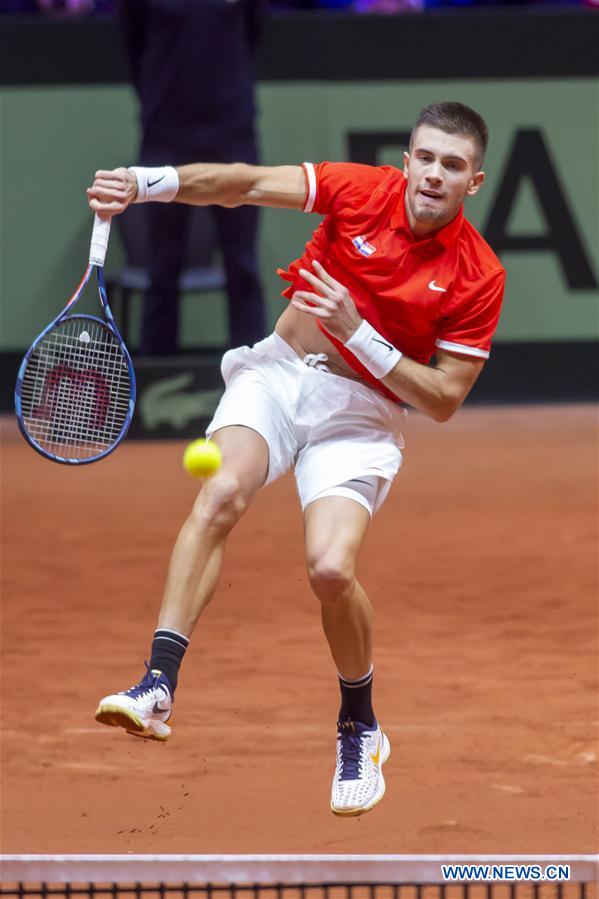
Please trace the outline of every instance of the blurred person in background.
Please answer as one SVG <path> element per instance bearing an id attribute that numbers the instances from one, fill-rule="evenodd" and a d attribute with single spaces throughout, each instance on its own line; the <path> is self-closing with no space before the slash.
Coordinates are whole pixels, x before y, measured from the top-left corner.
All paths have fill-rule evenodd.
<path id="1" fill-rule="evenodd" d="M 243 162 L 257 165 L 258 155 L 254 129 L 255 109 L 253 56 L 262 28 L 266 3 L 258 0 L 138 0 L 119 0 L 116 6 L 125 37 L 135 89 L 139 100 L 142 132 L 139 164 L 154 167 L 168 160 L 180 165 L 190 158 L 219 163 Z M 140 353 L 149 355 L 177 353 L 178 347 L 178 281 L 184 260 L 192 210 L 179 204 L 149 204 L 146 208 L 151 254 L 149 264 L 150 286 L 144 301 Z M 229 313 L 230 345 L 251 344 L 265 336 L 265 312 L 257 259 L 258 209 L 246 206 L 233 209 L 211 207 L 225 270 Z"/>

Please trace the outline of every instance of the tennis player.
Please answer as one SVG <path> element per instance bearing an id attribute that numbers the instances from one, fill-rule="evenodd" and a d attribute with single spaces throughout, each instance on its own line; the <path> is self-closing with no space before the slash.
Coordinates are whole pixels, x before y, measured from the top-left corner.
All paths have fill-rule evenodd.
<path id="1" fill-rule="evenodd" d="M 88 194 L 91 208 L 102 214 L 119 214 L 131 203 L 154 201 L 231 207 L 247 204 L 295 209 L 324 215 L 300 258 L 278 273 L 290 284 L 283 294 L 290 301 L 270 336 L 251 347 L 243 346 L 224 353 L 222 369 L 226 390 L 206 433 L 222 448 L 223 466 L 203 487 L 175 543 L 146 675 L 134 688 L 101 699 L 95 719 L 143 737 L 166 741 L 179 668 L 196 622 L 216 588 L 226 539 L 260 488 L 293 468 L 304 516 L 307 568 L 311 587 L 321 603 L 322 624 L 338 672 L 341 695 L 331 809 L 337 815 L 358 815 L 372 808 L 385 794 L 382 766 L 390 752 L 389 741 L 379 725 L 372 706 L 373 659 L 371 602 L 356 576 L 356 560 L 371 519 L 384 500 L 402 461 L 402 400 L 439 422 L 446 422 L 461 405 L 483 368 L 500 312 L 506 274 L 495 254 L 463 215 L 463 201 L 479 192 L 485 178 L 482 167 L 489 132 L 481 116 L 459 102 L 443 102 L 426 107 L 416 119 L 403 169 L 325 162 L 275 167 L 211 164 L 98 171 Z"/>

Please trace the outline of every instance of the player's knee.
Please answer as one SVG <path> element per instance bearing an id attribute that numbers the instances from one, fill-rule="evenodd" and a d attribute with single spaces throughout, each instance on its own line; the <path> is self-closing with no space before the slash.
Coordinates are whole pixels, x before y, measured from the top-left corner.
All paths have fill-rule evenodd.
<path id="1" fill-rule="evenodd" d="M 344 597 L 352 589 L 355 582 L 355 573 L 353 561 L 342 553 L 330 551 L 308 560 L 308 574 L 311 586 L 317 597 L 322 601 L 337 600 Z"/>
<path id="2" fill-rule="evenodd" d="M 235 475 L 225 472 L 220 472 L 207 481 L 197 499 L 192 513 L 194 518 L 202 528 L 209 528 L 226 533 L 237 523 L 247 508 L 248 502 Z"/>

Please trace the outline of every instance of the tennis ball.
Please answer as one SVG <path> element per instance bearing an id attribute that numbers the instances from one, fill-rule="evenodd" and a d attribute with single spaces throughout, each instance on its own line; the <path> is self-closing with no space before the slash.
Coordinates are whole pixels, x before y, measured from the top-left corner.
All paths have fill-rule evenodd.
<path id="1" fill-rule="evenodd" d="M 203 478 L 211 476 L 220 468 L 222 461 L 222 457 L 221 452 L 217 444 L 209 440 L 202 439 L 198 439 L 189 444 L 184 452 L 183 461 L 183 465 L 186 471 L 195 478 Z"/>

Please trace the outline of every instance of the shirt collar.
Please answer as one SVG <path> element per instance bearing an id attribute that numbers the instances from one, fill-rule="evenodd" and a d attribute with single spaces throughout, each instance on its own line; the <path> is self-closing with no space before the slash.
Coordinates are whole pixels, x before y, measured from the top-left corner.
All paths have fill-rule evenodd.
<path id="1" fill-rule="evenodd" d="M 450 245 L 458 236 L 463 224 L 463 207 L 461 207 L 454 219 L 442 228 L 425 238 L 418 240 L 415 239 L 408 222 L 405 206 L 405 194 L 407 187 L 407 179 L 405 179 L 400 191 L 397 206 L 390 219 L 390 227 L 397 230 L 403 231 L 406 238 L 412 242 L 421 244 L 429 240 L 436 240 L 446 247 Z"/>

